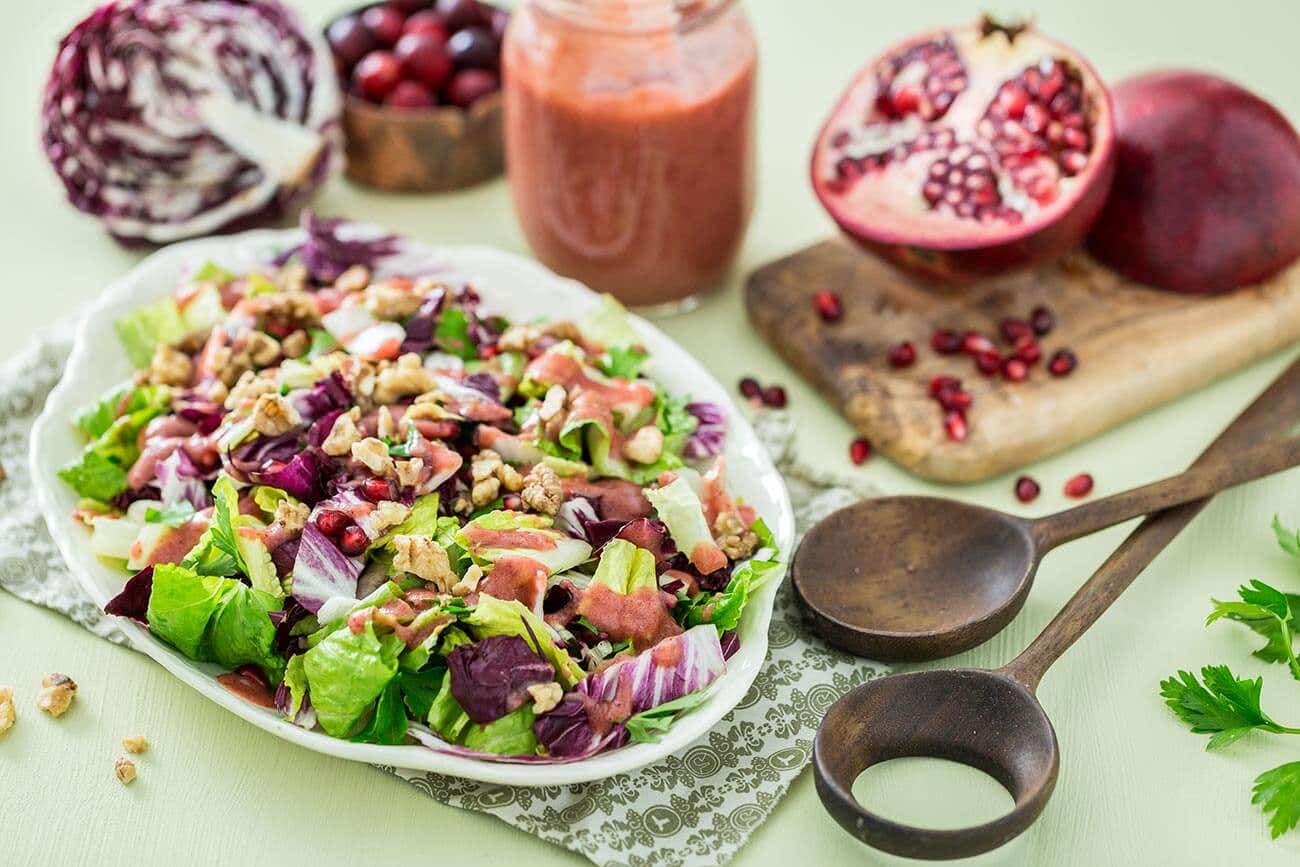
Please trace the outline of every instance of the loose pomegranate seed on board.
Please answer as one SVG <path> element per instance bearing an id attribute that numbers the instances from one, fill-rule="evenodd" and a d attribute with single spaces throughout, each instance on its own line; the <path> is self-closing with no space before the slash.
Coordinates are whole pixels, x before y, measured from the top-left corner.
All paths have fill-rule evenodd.
<path id="1" fill-rule="evenodd" d="M 759 383 L 753 377 L 744 377 L 739 382 L 739 391 L 746 399 L 761 399 L 762 395 L 762 389 Z"/>
<path id="2" fill-rule="evenodd" d="M 1041 305 L 1034 308 L 1031 314 L 1030 323 L 1035 334 L 1041 337 L 1049 333 L 1053 330 L 1055 323 L 1055 319 L 1051 310 L 1046 305 Z"/>
<path id="3" fill-rule="evenodd" d="M 941 328 L 935 330 L 931 337 L 931 348 L 941 355 L 952 355 L 961 351 L 962 345 L 962 338 L 951 330 Z"/>
<path id="4" fill-rule="evenodd" d="M 1090 474 L 1082 473 L 1073 477 L 1066 482 L 1064 488 L 1064 493 L 1068 496 L 1074 498 L 1080 498 L 1085 497 L 1093 490 L 1094 484 L 1094 479 Z"/>
<path id="5" fill-rule="evenodd" d="M 961 380 L 953 376 L 940 374 L 932 378 L 929 385 L 929 392 L 932 397 L 937 397 L 943 390 L 959 390 L 962 384 Z"/>
<path id="6" fill-rule="evenodd" d="M 772 408 L 783 408 L 787 406 L 788 399 L 784 388 L 778 385 L 773 385 L 763 390 L 762 396 L 762 400 L 765 405 Z"/>
<path id="7" fill-rule="evenodd" d="M 859 437 L 855 439 L 851 442 L 849 452 L 851 461 L 855 465 L 861 465 L 871 457 L 872 453 L 872 447 L 870 443 L 867 439 Z"/>
<path id="8" fill-rule="evenodd" d="M 887 357 L 889 364 L 895 368 L 904 368 L 909 367 L 915 362 L 917 355 L 914 343 L 905 341 L 892 347 L 889 351 Z"/>
<path id="9" fill-rule="evenodd" d="M 1020 476 L 1015 483 L 1015 495 L 1018 500 L 1023 503 L 1028 503 L 1033 501 L 1039 496 L 1041 489 L 1039 485 L 1035 480 L 1028 476 Z"/>
<path id="10" fill-rule="evenodd" d="M 968 355 L 975 356 L 984 352 L 991 352 L 996 351 L 996 347 L 992 341 L 987 337 L 975 331 L 968 331 L 962 336 L 961 350 Z"/>
<path id="11" fill-rule="evenodd" d="M 964 414 L 958 410 L 951 410 L 946 413 L 944 417 L 944 426 L 949 438 L 954 441 L 960 442 L 966 440 L 968 433 L 968 425 Z"/>
<path id="12" fill-rule="evenodd" d="M 835 293 L 825 290 L 814 293 L 814 306 L 822 320 L 829 323 L 838 321 L 842 317 L 843 311 L 840 297 Z"/>
<path id="13" fill-rule="evenodd" d="M 1067 349 L 1062 349 L 1053 354 L 1048 364 L 1048 370 L 1054 376 L 1061 377 L 1070 374 L 1077 366 L 1077 359 L 1073 352 Z"/>
<path id="14" fill-rule="evenodd" d="M 1005 319 L 1000 324 L 1000 331 L 1005 341 L 1010 344 L 1017 344 L 1021 339 L 1033 337 L 1033 329 L 1028 322 L 1018 319 Z"/>
<path id="15" fill-rule="evenodd" d="M 1031 366 L 1041 360 L 1042 354 L 1041 349 L 1037 341 L 1031 336 L 1026 336 L 1016 342 L 1013 354 L 1018 359 Z"/>
<path id="16" fill-rule="evenodd" d="M 987 377 L 995 375 L 1001 370 L 1002 362 L 1001 356 L 996 352 L 979 353 L 975 357 L 975 365 L 979 373 Z"/>
<path id="17" fill-rule="evenodd" d="M 1002 374 L 1005 379 L 1012 382 L 1020 382 L 1027 378 L 1028 374 L 1028 366 L 1024 361 L 1016 357 L 1012 357 L 1004 360 L 1002 367 Z"/>
<path id="18" fill-rule="evenodd" d="M 946 410 L 955 410 L 964 411 L 972 406 L 973 400 L 971 393 L 958 389 L 942 389 L 936 397 L 941 406 Z"/>

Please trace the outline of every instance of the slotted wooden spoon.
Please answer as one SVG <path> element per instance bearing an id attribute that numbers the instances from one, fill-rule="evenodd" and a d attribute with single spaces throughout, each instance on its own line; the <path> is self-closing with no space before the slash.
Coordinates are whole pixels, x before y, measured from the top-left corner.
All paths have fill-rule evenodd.
<path id="1" fill-rule="evenodd" d="M 824 805 L 845 830 L 872 847 L 907 857 L 938 860 L 967 857 L 999 847 L 1025 830 L 1038 817 L 1053 791 L 1059 768 L 1059 745 L 1049 718 L 1034 694 L 1048 667 L 1090 627 L 1136 577 L 1205 506 L 1207 498 L 1154 514 L 1141 524 L 1077 592 L 1032 643 L 1010 663 L 996 670 L 968 669 L 917 671 L 873 680 L 849 692 L 831 708 L 815 737 L 813 763 L 817 790 Z M 925 829 L 893 821 L 864 808 L 852 795 L 852 784 L 866 767 L 899 757 L 926 756 L 958 761 L 980 769 L 1001 782 L 1016 802 L 1008 814 L 981 825 L 958 829 Z M 1291 431 L 1300 420 L 1300 363 L 1293 363 L 1209 448 L 1195 464 L 1199 467 L 1247 450 L 1253 444 Z"/>

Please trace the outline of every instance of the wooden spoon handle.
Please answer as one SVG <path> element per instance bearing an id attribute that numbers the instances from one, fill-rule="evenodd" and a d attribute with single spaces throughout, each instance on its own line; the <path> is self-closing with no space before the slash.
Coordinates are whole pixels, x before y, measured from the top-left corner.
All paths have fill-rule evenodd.
<path id="1" fill-rule="evenodd" d="M 1205 498 L 1234 486 L 1261 478 L 1300 465 L 1300 437 L 1256 445 L 1243 451 L 1219 455 L 1213 460 L 1198 463 L 1184 473 L 1033 521 L 1032 531 L 1040 550 L 1046 551 L 1059 545 L 1133 518 Z"/>
<path id="2" fill-rule="evenodd" d="M 1143 522 L 1066 604 L 1058 614 L 1021 654 L 1001 669 L 1032 691 L 1050 665 L 1087 630 L 1129 585 L 1132 581 L 1196 516 L 1209 501 L 1209 497 L 1156 513 Z M 1268 438 L 1290 433 L 1300 421 L 1300 360 L 1296 360 L 1211 444 L 1193 466 L 1203 465 Z"/>

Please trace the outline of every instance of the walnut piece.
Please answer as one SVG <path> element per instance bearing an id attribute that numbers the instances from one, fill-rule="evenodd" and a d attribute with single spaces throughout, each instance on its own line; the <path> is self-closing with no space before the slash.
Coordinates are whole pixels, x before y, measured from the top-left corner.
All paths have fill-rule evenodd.
<path id="1" fill-rule="evenodd" d="M 255 367 L 260 368 L 266 367 L 280 357 L 281 351 L 280 343 L 276 339 L 261 331 L 250 331 L 244 336 L 241 351 L 247 354 L 249 360 Z"/>
<path id="2" fill-rule="evenodd" d="M 53 673 L 44 677 L 42 681 L 42 689 L 38 696 L 37 707 L 55 717 L 59 717 L 68 710 L 75 696 L 77 685 L 72 679 L 63 674 Z"/>
<path id="3" fill-rule="evenodd" d="M 536 464 L 524 478 L 520 496 L 525 506 L 539 513 L 552 516 L 558 513 L 563 500 L 563 490 L 559 477 L 552 468 L 543 464 Z"/>
<path id="4" fill-rule="evenodd" d="M 351 456 L 379 476 L 390 476 L 395 474 L 395 467 L 386 445 L 379 439 L 372 437 L 368 437 L 355 442 L 351 447 Z"/>
<path id="5" fill-rule="evenodd" d="M 412 292 L 389 283 L 375 283 L 364 290 L 365 297 L 364 306 L 379 320 L 398 320 L 412 315 L 420 309 L 424 298 Z"/>
<path id="6" fill-rule="evenodd" d="M 303 530 L 310 515 L 310 509 L 305 504 L 285 499 L 278 502 L 274 516 L 274 522 L 291 535 L 297 535 Z"/>
<path id="7" fill-rule="evenodd" d="M 433 540 L 423 536 L 407 535 L 399 535 L 394 537 L 392 542 L 395 553 L 392 567 L 399 572 L 407 572 L 436 587 L 439 591 L 444 592 L 458 579 L 450 567 L 447 552 Z"/>
<path id="8" fill-rule="evenodd" d="M 476 591 L 479 583 L 484 575 L 482 568 L 475 564 L 471 564 L 467 569 L 465 575 L 450 588 L 450 592 L 453 596 L 464 597 Z"/>
<path id="9" fill-rule="evenodd" d="M 361 439 L 360 433 L 356 425 L 356 421 L 359 416 L 359 411 L 354 408 L 348 412 L 341 415 L 336 419 L 328 435 L 322 444 L 322 450 L 328 455 L 335 457 L 341 457 L 350 454 L 354 445 Z"/>
<path id="10" fill-rule="evenodd" d="M 365 265 L 353 265 L 345 270 L 334 282 L 333 287 L 340 292 L 347 293 L 361 291 L 369 285 L 371 278 L 371 271 Z"/>
<path id="11" fill-rule="evenodd" d="M 268 393 L 260 396 L 254 406 L 252 421 L 254 429 L 259 433 L 270 437 L 279 436 L 286 433 L 301 423 L 300 415 L 285 398 L 277 393 Z"/>
<path id="12" fill-rule="evenodd" d="M 641 428 L 630 438 L 624 444 L 623 455 L 633 462 L 644 465 L 650 465 L 659 460 L 662 455 L 664 446 L 664 437 L 662 432 L 655 424 L 647 424 Z"/>
<path id="13" fill-rule="evenodd" d="M 418 483 L 424 467 L 424 462 L 422 458 L 417 457 L 407 460 L 395 461 L 395 470 L 398 482 L 402 487 L 413 487 Z"/>
<path id="14" fill-rule="evenodd" d="M 184 353 L 168 345 L 160 344 L 154 351 L 148 372 L 149 383 L 173 386 L 183 386 L 188 385 L 193 375 L 194 367 L 190 357 Z"/>
<path id="15" fill-rule="evenodd" d="M 512 466 L 503 463 L 501 467 L 497 469 L 496 475 L 502 486 L 507 492 L 516 493 L 522 489 L 524 482 L 522 475 Z"/>
<path id="16" fill-rule="evenodd" d="M 471 462 L 471 476 L 473 481 L 477 482 L 492 478 L 496 475 L 497 471 L 503 464 L 502 457 L 493 449 L 483 449 L 474 456 Z"/>
<path id="17" fill-rule="evenodd" d="M 732 560 L 739 560 L 751 556 L 757 548 L 759 541 L 758 536 L 744 524 L 737 512 L 727 511 L 719 514 L 714 523 L 714 535 L 721 550 Z"/>
<path id="18" fill-rule="evenodd" d="M 12 687 L 0 686 L 0 735 L 8 731 L 16 723 L 16 708 L 13 699 Z"/>
<path id="19" fill-rule="evenodd" d="M 278 393 L 278 388 L 273 378 L 258 374 L 250 369 L 243 372 L 228 393 L 225 399 L 224 404 L 227 409 L 233 410 L 242 406 L 251 404 L 263 395 Z"/>
<path id="20" fill-rule="evenodd" d="M 534 703 L 533 709 L 535 714 L 543 714 L 555 708 L 563 699 L 563 689 L 559 683 L 554 681 L 546 684 L 533 684 L 526 688 Z"/>
<path id="21" fill-rule="evenodd" d="M 501 484 L 499 480 L 494 476 L 474 483 L 471 493 L 471 502 L 476 507 L 482 507 L 492 502 L 499 496 Z"/>
<path id="22" fill-rule="evenodd" d="M 114 764 L 114 769 L 117 779 L 124 785 L 128 785 L 136 779 L 137 773 L 135 764 L 130 760 L 124 757 L 119 757 Z"/>
<path id="23" fill-rule="evenodd" d="M 408 353 L 397 360 L 395 364 L 380 370 L 375 379 L 374 398 L 379 404 L 392 404 L 404 397 L 419 395 L 433 389 L 436 384 L 436 380 L 432 371 L 424 368 L 419 355 L 414 353 Z"/>
<path id="24" fill-rule="evenodd" d="M 287 291 L 266 296 L 267 301 L 266 317 L 268 321 L 287 326 L 290 330 L 300 328 L 306 329 L 318 325 L 320 320 L 320 313 L 313 295 L 303 291 Z"/>
<path id="25" fill-rule="evenodd" d="M 410 507 L 399 502 L 386 500 L 380 502 L 370 514 L 370 523 L 375 533 L 380 534 L 402 523 L 410 513 Z"/>
<path id="26" fill-rule="evenodd" d="M 122 743 L 123 747 L 128 753 L 135 754 L 139 754 L 145 752 L 148 747 L 147 739 L 140 735 L 134 735 L 123 738 Z"/>
<path id="27" fill-rule="evenodd" d="M 311 340 L 307 332 L 302 329 L 298 329 L 287 335 L 281 343 L 281 350 L 286 358 L 297 359 L 307 354 L 310 348 Z"/>

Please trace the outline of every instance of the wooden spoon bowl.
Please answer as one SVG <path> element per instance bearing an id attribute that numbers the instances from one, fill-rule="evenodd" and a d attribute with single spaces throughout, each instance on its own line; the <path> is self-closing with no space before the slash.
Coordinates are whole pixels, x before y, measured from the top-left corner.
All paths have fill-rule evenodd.
<path id="1" fill-rule="evenodd" d="M 858 839 L 878 849 L 910 858 L 961 858 L 999 847 L 1023 831 L 1037 818 L 1053 791 L 1059 765 L 1059 749 L 1053 727 L 1030 689 L 1005 672 L 974 669 L 918 671 L 874 680 L 854 689 L 832 707 L 814 740 L 813 764 L 818 796 L 838 823 Z M 997 779 L 1016 801 L 1011 812 L 981 825 L 951 830 L 919 828 L 890 820 L 864 808 L 852 794 L 853 783 L 866 768 L 892 759 L 919 756 L 948 759 L 974 767 Z"/>

